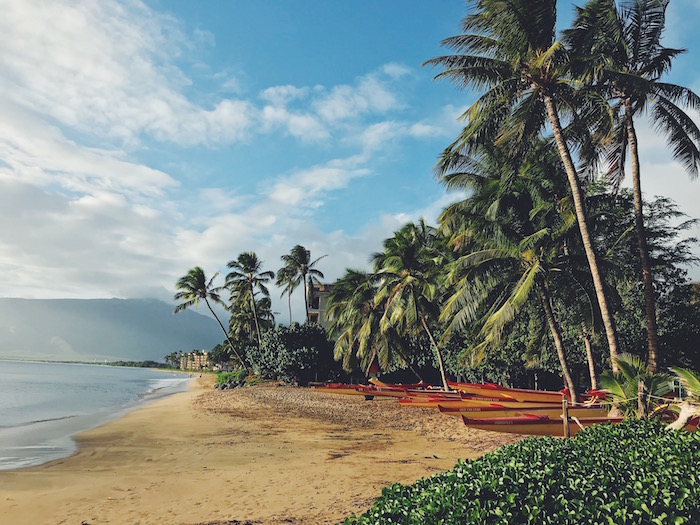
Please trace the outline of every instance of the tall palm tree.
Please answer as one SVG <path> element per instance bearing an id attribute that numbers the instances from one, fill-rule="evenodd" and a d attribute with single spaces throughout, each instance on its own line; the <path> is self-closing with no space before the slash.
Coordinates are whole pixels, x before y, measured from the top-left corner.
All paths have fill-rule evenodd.
<path id="1" fill-rule="evenodd" d="M 178 291 L 174 296 L 174 300 L 182 301 L 174 310 L 175 314 L 193 306 L 197 308 L 199 300 L 202 299 L 221 328 L 231 349 L 236 355 L 240 363 L 245 367 L 245 362 L 238 353 L 229 337 L 228 331 L 224 327 L 220 320 L 212 308 L 209 299 L 225 307 L 225 303 L 221 299 L 219 293 L 223 287 L 213 287 L 213 283 L 218 275 L 218 271 L 208 282 L 203 270 L 197 266 L 188 271 L 186 275 L 179 279 L 175 286 Z"/>
<path id="2" fill-rule="evenodd" d="M 439 249 L 435 229 L 429 226 L 421 219 L 417 224 L 409 223 L 384 242 L 384 251 L 373 255 L 377 275 L 382 281 L 375 297 L 375 304 L 386 303 L 381 323 L 382 331 L 396 330 L 400 334 L 420 333 L 422 331 L 427 335 L 437 359 L 444 389 L 449 390 L 442 354 L 430 326 L 432 322 L 437 321 L 441 301 L 444 290 L 441 285 L 442 274 L 441 270 L 446 254 Z"/>
<path id="3" fill-rule="evenodd" d="M 292 320 L 291 295 L 297 285 L 295 277 L 295 272 L 289 267 L 286 266 L 278 270 L 275 285 L 283 289 L 280 295 L 280 298 L 286 294 L 288 297 L 289 321 L 291 326 Z"/>
<path id="4" fill-rule="evenodd" d="M 288 254 L 281 256 L 281 259 L 284 263 L 284 275 L 289 277 L 289 282 L 287 285 L 289 295 L 300 285 L 304 285 L 304 296 L 306 319 L 307 322 L 309 317 L 308 289 L 312 286 L 314 281 L 317 283 L 319 278 L 324 278 L 323 273 L 314 267 L 316 263 L 328 255 L 324 255 L 312 261 L 310 251 L 300 245 L 295 245 Z M 308 286 L 307 283 L 307 275 L 308 277 Z"/>
<path id="5" fill-rule="evenodd" d="M 455 283 L 454 292 L 445 304 L 440 318 L 448 324 L 447 334 L 456 329 L 463 330 L 467 324 L 481 319 L 480 341 L 470 351 L 478 362 L 488 349 L 499 344 L 503 330 L 512 322 L 534 295 L 538 299 L 552 336 L 566 386 L 575 397 L 575 388 L 566 359 L 561 327 L 555 317 L 550 286 L 556 275 L 562 275 L 567 262 L 562 242 L 568 235 L 572 221 L 570 214 L 558 208 L 552 190 L 558 177 L 553 177 L 551 172 L 559 169 L 560 164 L 552 161 L 551 148 L 545 143 L 532 143 L 531 154 L 522 160 L 514 158 L 499 147 L 482 147 L 473 157 L 452 158 L 453 171 L 442 177 L 449 188 L 472 191 L 468 198 L 447 208 L 440 217 L 442 226 L 452 230 L 452 243 L 462 248 L 462 254 L 453 265 L 448 279 Z"/>
<path id="6" fill-rule="evenodd" d="M 565 38 L 577 60 L 577 72 L 583 81 L 594 84 L 607 97 L 614 102 L 618 120 L 617 139 L 609 151 L 610 169 L 608 173 L 618 184 L 624 176 L 626 151 L 629 147 L 634 202 L 635 222 L 644 289 L 648 346 L 648 367 L 651 373 L 658 369 L 659 347 L 652 269 L 644 223 L 638 143 L 634 119 L 644 113 L 649 115 L 656 129 L 664 133 L 676 159 L 680 160 L 692 178 L 697 177 L 700 160 L 700 130 L 695 123 L 677 104 L 681 102 L 696 110 L 700 107 L 700 98 L 688 88 L 659 81 L 661 76 L 671 68 L 671 60 L 686 50 L 662 47 L 660 40 L 665 26 L 665 12 L 668 0 L 631 0 L 620 4 L 612 0 L 591 0 L 582 8 L 577 8 L 577 16 L 572 29 L 565 32 Z"/>
<path id="7" fill-rule="evenodd" d="M 376 360 L 382 370 L 390 370 L 397 366 L 408 366 L 421 379 L 415 370 L 410 366 L 406 342 L 393 328 L 382 332 L 380 325 L 385 309 L 385 303 L 376 303 L 375 299 L 379 284 L 379 276 L 356 269 L 347 269 L 345 274 L 335 282 L 329 297 L 327 316 L 331 323 L 330 334 L 335 341 L 334 355 L 336 360 L 342 361 L 344 369 L 351 371 L 357 362 L 366 374 L 371 364 Z"/>
<path id="8" fill-rule="evenodd" d="M 257 338 L 255 319 L 249 298 L 249 294 L 245 291 L 241 293 L 234 289 L 231 295 L 230 304 L 228 308 L 231 313 L 229 324 L 229 329 L 232 336 L 237 339 L 245 339 L 254 342 Z M 274 327 L 274 316 L 271 309 L 271 302 L 269 297 L 263 297 L 256 299 L 255 311 L 261 331 L 269 330 Z"/>
<path id="9" fill-rule="evenodd" d="M 264 297 L 269 297 L 269 291 L 264 284 L 274 278 L 274 272 L 262 270 L 262 262 L 254 252 L 244 252 L 239 255 L 237 259 L 230 261 L 226 266 L 232 270 L 226 277 L 225 287 L 229 289 L 232 293 L 236 293 L 246 297 L 251 307 L 257 336 L 258 344 L 261 344 L 261 334 L 256 305 L 256 296 L 259 292 Z"/>
<path id="10" fill-rule="evenodd" d="M 477 145 L 494 140 L 517 153 L 523 153 L 529 143 L 527 138 L 542 133 L 547 122 L 550 126 L 568 179 L 581 238 L 592 276 L 613 362 L 617 355 L 617 332 L 605 292 L 603 280 L 588 223 L 583 189 L 565 135 L 559 109 L 586 107 L 588 111 L 584 118 L 573 112 L 568 115 L 580 126 L 595 127 L 601 134 L 607 134 L 612 123 L 607 112 L 592 110 L 601 106 L 601 100 L 593 94 L 584 99 L 585 92 L 577 91 L 567 79 L 568 56 L 563 45 L 555 40 L 556 0 L 478 0 L 463 21 L 463 34 L 443 40 L 443 45 L 454 50 L 457 54 L 435 58 L 425 63 L 444 68 L 436 77 L 451 79 L 461 88 L 472 86 L 485 91 L 462 116 L 467 125 L 456 141 L 448 147 L 443 159 L 448 159 L 455 152 L 468 152 Z"/>

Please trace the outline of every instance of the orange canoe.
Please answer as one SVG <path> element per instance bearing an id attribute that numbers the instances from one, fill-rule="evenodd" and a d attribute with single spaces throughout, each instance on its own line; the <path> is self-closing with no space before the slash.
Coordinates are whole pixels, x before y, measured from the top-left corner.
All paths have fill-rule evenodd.
<path id="1" fill-rule="evenodd" d="M 440 412 L 447 415 L 460 416 L 465 416 L 471 419 L 496 418 L 508 418 L 522 416 L 529 414 L 540 416 L 547 416 L 552 418 L 556 418 L 562 416 L 562 409 L 550 405 L 546 405 L 524 408 L 477 407 L 446 407 L 442 404 L 438 404 L 438 408 Z M 598 405 L 590 407 L 573 407 L 568 409 L 570 417 L 584 418 L 593 417 L 606 417 L 610 408 Z"/>
<path id="2" fill-rule="evenodd" d="M 469 394 L 494 397 L 508 401 L 537 402 L 542 403 L 561 403 L 564 398 L 565 392 L 546 391 L 508 388 L 503 386 L 491 383 L 478 384 L 454 382 L 448 382 L 449 386 L 458 390 Z M 569 398 L 568 393 L 566 393 L 568 399 Z"/>
<path id="3" fill-rule="evenodd" d="M 462 415 L 462 419 L 466 427 L 495 432 L 545 436 L 564 436 L 564 424 L 561 419 L 535 415 L 531 414 L 517 417 L 489 418 L 469 418 Z M 598 424 L 607 423 L 617 424 L 625 418 L 597 417 L 574 418 L 569 421 L 569 435 L 573 436 L 583 428 Z"/>

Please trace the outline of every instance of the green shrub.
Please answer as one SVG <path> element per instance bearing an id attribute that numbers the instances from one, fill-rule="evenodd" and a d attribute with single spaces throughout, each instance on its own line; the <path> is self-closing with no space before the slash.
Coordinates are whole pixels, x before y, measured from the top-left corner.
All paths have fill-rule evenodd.
<path id="1" fill-rule="evenodd" d="M 214 388 L 222 389 L 233 388 L 244 385 L 246 383 L 247 371 L 246 369 L 240 369 L 230 372 L 222 372 L 218 373 Z"/>
<path id="2" fill-rule="evenodd" d="M 668 431 L 656 422 L 630 420 L 614 426 L 607 424 L 589 428 L 571 439 L 533 438 L 511 445 L 472 461 L 460 462 L 451 471 L 422 479 L 410 486 L 395 484 L 383 490 L 381 496 L 365 514 L 344 520 L 346 525 L 419 524 L 618 524 L 697 524 L 700 514 L 700 431 L 695 433 Z"/>
<path id="3" fill-rule="evenodd" d="M 328 378 L 331 370 L 335 365 L 333 358 L 333 346 L 323 328 L 314 324 L 303 324 L 294 323 L 288 327 L 279 325 L 265 333 L 260 347 L 254 346 L 248 347 L 246 357 L 258 374 L 265 379 L 276 379 L 287 383 L 304 384 L 316 380 L 322 381 Z"/>

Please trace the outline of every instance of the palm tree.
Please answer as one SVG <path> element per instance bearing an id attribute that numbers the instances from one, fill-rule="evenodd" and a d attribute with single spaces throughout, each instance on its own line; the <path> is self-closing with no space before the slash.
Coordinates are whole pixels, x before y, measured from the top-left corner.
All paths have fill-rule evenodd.
<path id="1" fill-rule="evenodd" d="M 366 374 L 372 362 L 376 360 L 382 370 L 389 370 L 397 366 L 408 366 L 420 380 L 420 376 L 409 363 L 406 341 L 393 329 L 382 331 L 380 325 L 385 309 L 385 303 L 376 303 L 375 299 L 379 284 L 378 275 L 355 269 L 347 269 L 345 274 L 335 283 L 329 297 L 327 316 L 331 324 L 329 334 L 335 341 L 334 354 L 336 360 L 342 361 L 344 369 L 350 371 L 357 362 Z"/>
<path id="2" fill-rule="evenodd" d="M 323 273 L 313 267 L 321 259 L 328 255 L 324 255 L 312 261 L 309 250 L 300 245 L 295 245 L 289 253 L 280 257 L 285 264 L 283 269 L 285 278 L 289 281 L 287 285 L 288 294 L 291 294 L 299 285 L 303 284 L 304 288 L 304 295 L 306 318 L 308 322 L 309 315 L 308 290 L 314 281 L 318 282 L 318 278 L 324 278 Z M 308 276 L 308 287 L 307 284 L 307 274 Z"/>
<path id="3" fill-rule="evenodd" d="M 617 139 L 609 151 L 610 169 L 608 173 L 618 184 L 624 176 L 626 149 L 630 151 L 635 220 L 644 289 L 648 346 L 648 367 L 651 372 L 658 370 L 659 346 L 652 269 L 644 223 L 638 143 L 634 122 L 636 116 L 647 113 L 657 129 L 665 133 L 675 158 L 680 160 L 693 178 L 697 177 L 700 160 L 700 130 L 693 120 L 676 105 L 681 101 L 696 110 L 700 107 L 700 98 L 688 89 L 677 85 L 660 82 L 661 76 L 670 69 L 672 59 L 685 50 L 662 47 L 660 41 L 665 25 L 665 12 L 668 2 L 661 0 L 633 0 L 625 2 L 619 7 L 614 0 L 592 0 L 583 8 L 577 8 L 577 17 L 572 28 L 565 33 L 565 37 L 578 61 L 578 73 L 584 81 L 595 84 L 607 98 L 616 101 L 615 108 L 618 120 Z"/>
<path id="4" fill-rule="evenodd" d="M 262 271 L 262 263 L 254 252 L 244 252 L 239 255 L 237 259 L 231 261 L 226 265 L 233 270 L 226 277 L 225 287 L 229 289 L 232 294 L 236 294 L 246 299 L 251 306 L 257 336 L 258 344 L 261 344 L 261 334 L 256 305 L 256 296 L 259 292 L 265 297 L 269 297 L 269 291 L 264 284 L 275 277 L 274 271 Z"/>
<path id="5" fill-rule="evenodd" d="M 626 415 L 637 415 L 642 417 L 654 413 L 656 408 L 663 405 L 660 401 L 672 391 L 672 376 L 664 373 L 651 374 L 639 357 L 628 354 L 622 354 L 618 361 L 619 371 L 615 373 L 607 371 L 601 374 L 600 380 L 603 388 L 606 392 L 614 409 Z M 646 394 L 644 399 L 640 399 L 640 385 L 644 388 Z"/>
<path id="6" fill-rule="evenodd" d="M 382 281 L 375 298 L 375 304 L 386 303 L 380 326 L 384 333 L 394 329 L 400 334 L 420 333 L 422 331 L 427 335 L 437 359 L 444 389 L 449 390 L 441 351 L 430 327 L 430 323 L 437 320 L 440 306 L 441 296 L 444 292 L 440 280 L 442 276 L 441 268 L 446 254 L 439 249 L 435 229 L 428 226 L 422 219 L 416 224 L 409 223 L 384 242 L 384 251 L 373 255 L 377 275 Z"/>
<path id="7" fill-rule="evenodd" d="M 289 267 L 286 266 L 278 270 L 275 285 L 283 289 L 280 295 L 280 298 L 286 294 L 288 297 L 289 321 L 291 326 L 292 322 L 291 293 L 293 292 L 297 285 L 295 278 L 295 272 Z"/>
<path id="8" fill-rule="evenodd" d="M 184 301 L 174 309 L 174 313 L 176 314 L 192 306 L 197 308 L 199 300 L 203 299 L 211 313 L 220 326 L 231 349 L 235 354 L 241 364 L 245 367 L 245 362 L 237 352 L 226 330 L 218 317 L 212 308 L 209 299 L 225 307 L 225 303 L 221 299 L 219 293 L 222 287 L 213 287 L 213 282 L 219 274 L 217 272 L 208 282 L 203 270 L 197 266 L 188 271 L 186 275 L 179 279 L 176 285 L 176 289 L 180 291 L 173 296 L 176 301 Z"/>
<path id="9" fill-rule="evenodd" d="M 614 320 L 605 294 L 603 281 L 589 228 L 583 191 L 566 138 L 558 108 L 588 108 L 585 118 L 575 113 L 570 115 L 577 125 L 596 129 L 605 135 L 611 125 L 608 113 L 593 110 L 601 105 L 600 98 L 578 90 L 567 80 L 568 55 L 563 45 L 555 40 L 556 0 L 477 0 L 462 24 L 464 34 L 445 39 L 442 43 L 459 54 L 434 58 L 425 63 L 444 68 L 436 77 L 451 79 L 461 88 L 472 86 L 486 90 L 462 116 L 467 122 L 464 130 L 443 156 L 443 161 L 457 152 L 469 153 L 477 145 L 495 141 L 522 155 L 529 144 L 528 138 L 542 132 L 546 122 L 550 125 L 568 179 L 581 238 L 592 276 L 613 362 L 617 355 L 617 335 Z"/>
<path id="10" fill-rule="evenodd" d="M 463 330 L 467 324 L 481 319 L 480 342 L 470 349 L 474 361 L 480 361 L 487 350 L 499 344 L 502 332 L 516 317 L 535 293 L 554 341 L 565 384 L 575 398 L 575 388 L 566 359 L 561 328 L 555 317 L 550 286 L 556 275 L 562 276 L 567 262 L 562 242 L 568 235 L 572 221 L 564 210 L 558 210 L 552 191 L 560 177 L 552 176 L 561 164 L 552 161 L 551 149 L 545 142 L 533 143 L 528 157 L 518 160 L 499 147 L 482 147 L 472 157 L 460 156 L 451 158 L 452 171 L 442 177 L 449 189 L 471 190 L 471 196 L 447 208 L 440 217 L 442 227 L 452 231 L 451 242 L 465 252 L 452 266 L 448 281 L 455 283 L 454 292 L 446 302 L 440 319 L 448 323 L 447 336 L 455 329 Z"/>

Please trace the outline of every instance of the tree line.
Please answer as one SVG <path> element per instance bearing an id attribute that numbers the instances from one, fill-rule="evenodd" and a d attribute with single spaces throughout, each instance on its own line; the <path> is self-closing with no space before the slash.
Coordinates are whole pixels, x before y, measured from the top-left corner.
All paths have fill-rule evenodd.
<path id="1" fill-rule="evenodd" d="M 689 247 L 696 240 L 679 236 L 695 222 L 685 219 L 667 199 L 643 200 L 637 122 L 646 115 L 692 178 L 696 178 L 700 164 L 700 130 L 684 109 L 699 110 L 700 98 L 690 89 L 661 80 L 682 50 L 661 45 L 667 1 L 635 0 L 619 4 L 611 0 L 592 0 L 577 10 L 573 24 L 556 38 L 556 0 L 479 0 L 471 3 L 460 34 L 442 41 L 450 53 L 424 63 L 440 70 L 435 77 L 475 91 L 478 99 L 460 116 L 465 127 L 440 155 L 434 172 L 440 182 L 465 197 L 443 210 L 434 228 L 421 220 L 399 229 L 371 259 L 372 270 L 349 269 L 334 285 L 328 310 L 335 357 L 347 369 L 367 370 L 376 361 L 386 372 L 405 367 L 420 377 L 422 365 L 433 362 L 446 389 L 448 374 L 515 381 L 536 377 L 536 370 L 557 372 L 563 384 L 575 393 L 583 382 L 596 388 L 600 370 L 609 367 L 617 374 L 621 353 L 641 355 L 650 374 L 673 364 L 698 369 L 698 290 L 688 284 L 684 268 L 694 260 Z M 231 293 L 229 331 L 219 322 L 233 351 L 233 338 L 262 341 L 261 333 L 274 324 L 265 283 L 274 278 L 251 251 L 230 262 L 225 287 Z M 178 282 L 178 310 L 197 304 L 198 299 L 220 302 L 219 292 L 197 267 Z M 312 273 L 310 252 L 297 245 L 277 275 L 284 294 L 322 273 Z M 633 182 L 630 192 L 619 188 L 629 170 Z"/>

